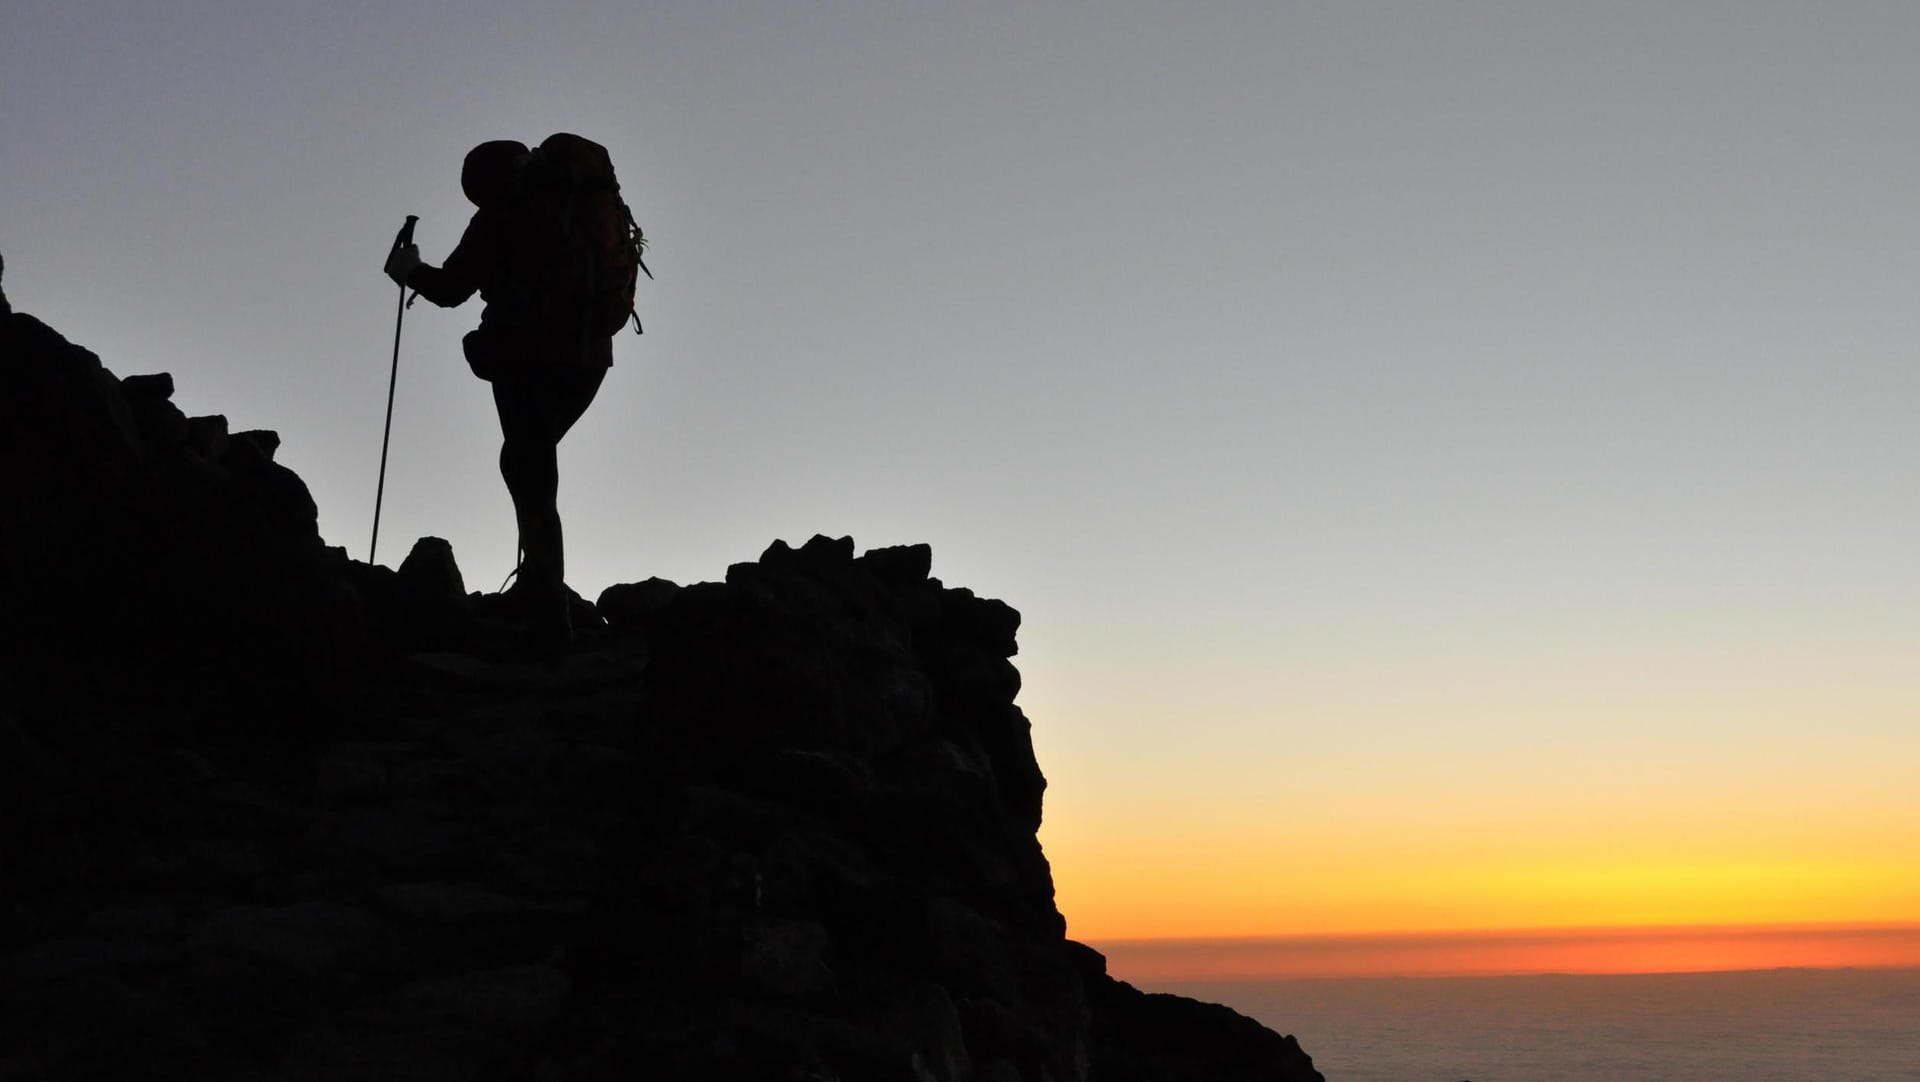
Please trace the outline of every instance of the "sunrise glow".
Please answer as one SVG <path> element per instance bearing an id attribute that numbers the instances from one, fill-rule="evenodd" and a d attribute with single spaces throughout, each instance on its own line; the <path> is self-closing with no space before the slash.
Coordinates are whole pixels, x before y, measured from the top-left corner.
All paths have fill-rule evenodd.
<path id="1" fill-rule="evenodd" d="M 1777 926 L 1619 928 L 1201 940 L 1128 940 L 1095 944 L 1107 955 L 1112 973 L 1134 982 L 1396 976 L 1400 977 L 1575 973 L 1591 974 L 1693 972 L 1783 968 L 1887 968 L 1920 966 L 1920 925 L 1896 926 Z"/>
<path id="2" fill-rule="evenodd" d="M 1567 729 L 1482 713 L 1431 711 L 1422 721 L 1448 739 L 1375 739 L 1362 720 L 1335 731 L 1281 721 L 1238 727 L 1237 735 L 1264 753 L 1239 760 L 1180 745 L 1153 760 L 1098 759 L 1097 774 L 1122 783 L 1051 789 L 1043 834 L 1070 934 L 1108 950 L 1116 972 L 1142 979 L 1574 972 L 1669 972 L 1758 968 L 1920 966 L 1920 822 L 1903 757 L 1870 755 L 1822 733 L 1816 709 L 1746 691 L 1741 710 L 1684 728 L 1620 723 L 1570 742 Z M 1105 709 L 1121 735 L 1152 725 L 1137 705 L 1071 701 L 1060 709 Z M 1897 711 L 1854 705 L 1854 723 L 1889 733 L 1905 732 Z M 1311 752 L 1320 770 L 1295 773 L 1270 764 Z M 1714 742 L 1713 732 L 1736 732 L 1746 723 L 1744 739 Z"/>

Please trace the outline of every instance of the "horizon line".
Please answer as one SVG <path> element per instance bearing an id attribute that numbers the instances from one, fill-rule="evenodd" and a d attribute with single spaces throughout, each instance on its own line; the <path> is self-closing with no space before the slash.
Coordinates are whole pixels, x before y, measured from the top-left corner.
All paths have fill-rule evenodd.
<path id="1" fill-rule="evenodd" d="M 1630 970 L 1540 970 L 1469 972 L 1373 973 L 1266 977 L 1233 975 L 1210 977 L 1157 978 L 1167 984 L 1226 984 L 1292 981 L 1306 982 L 1356 980 L 1491 980 L 1508 978 L 1637 977 L 1676 977 L 1785 972 L 1821 973 L 1867 972 L 1877 973 L 1920 972 L 1920 961 L 1884 964 L 1780 965 L 1731 968 Z"/>
<path id="2" fill-rule="evenodd" d="M 1623 934 L 1762 934 L 1779 932 L 1815 934 L 1826 932 L 1856 934 L 1920 932 L 1920 920 L 1904 921 L 1725 922 L 1621 924 L 1538 925 L 1374 930 L 1321 932 L 1239 933 L 1212 935 L 1134 936 L 1089 936 L 1079 940 L 1088 944 L 1106 943 L 1129 946 L 1324 941 L 1342 940 L 1539 938 Z"/>
<path id="3" fill-rule="evenodd" d="M 1134 982 L 1312 979 L 1351 977 L 1413 977 L 1718 972 L 1788 969 L 1920 969 L 1920 923 L 1825 923 L 1813 924 L 1667 925 L 1505 929 L 1411 933 L 1353 933 L 1282 936 L 1093 940 L 1089 944 L 1108 958 L 1110 973 Z"/>

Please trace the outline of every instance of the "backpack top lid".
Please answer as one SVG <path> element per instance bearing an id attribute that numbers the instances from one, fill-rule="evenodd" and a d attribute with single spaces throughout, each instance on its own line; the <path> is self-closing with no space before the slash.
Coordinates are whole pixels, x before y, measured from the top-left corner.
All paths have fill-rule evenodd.
<path id="1" fill-rule="evenodd" d="M 517 175 L 530 154 L 529 148 L 520 142 L 509 140 L 496 140 L 480 144 L 467 154 L 463 164 L 461 182 L 463 192 L 477 208 L 498 205 L 515 192 Z"/>
<path id="2" fill-rule="evenodd" d="M 619 187 L 609 153 L 605 147 L 589 139 L 570 133 L 554 133 L 541 142 L 535 152 L 542 167 L 557 176 L 576 181 L 595 181 L 618 193 Z"/>

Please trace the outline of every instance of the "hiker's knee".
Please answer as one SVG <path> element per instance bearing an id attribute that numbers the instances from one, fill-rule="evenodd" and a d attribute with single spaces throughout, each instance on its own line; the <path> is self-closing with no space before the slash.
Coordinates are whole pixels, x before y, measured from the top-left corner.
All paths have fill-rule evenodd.
<path id="1" fill-rule="evenodd" d="M 555 487 L 557 483 L 557 457 L 553 446 L 542 442 L 510 439 L 503 441 L 500 454 L 500 470 L 510 489 L 532 493 Z"/>
<path id="2" fill-rule="evenodd" d="M 510 488 L 514 487 L 520 471 L 521 455 L 517 453 L 517 449 L 513 441 L 503 441 L 499 455 L 499 465 L 500 471 Z"/>

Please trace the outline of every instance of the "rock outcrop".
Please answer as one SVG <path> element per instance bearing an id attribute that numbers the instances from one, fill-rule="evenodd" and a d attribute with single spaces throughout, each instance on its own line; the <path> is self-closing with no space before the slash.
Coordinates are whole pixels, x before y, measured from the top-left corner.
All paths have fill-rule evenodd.
<path id="1" fill-rule="evenodd" d="M 0 1078 L 918 1080 L 989 1082 L 1320 1079 L 1298 1045 L 1223 1007 L 1140 992 L 1107 976 L 1100 954 L 1066 939 L 1037 831 L 1045 786 L 1018 706 L 1014 609 L 932 579 L 927 545 L 856 551 L 847 538 L 776 544 L 713 583 L 635 582 L 578 605 L 579 639 L 565 650 L 539 649 L 489 620 L 443 542 L 423 539 L 396 572 L 360 564 L 321 543 L 306 486 L 273 459 L 278 439 L 175 409 L 168 376 L 114 378 L 95 357 L 24 314 L 0 315 L 2 498 L 0 645 Z"/>

